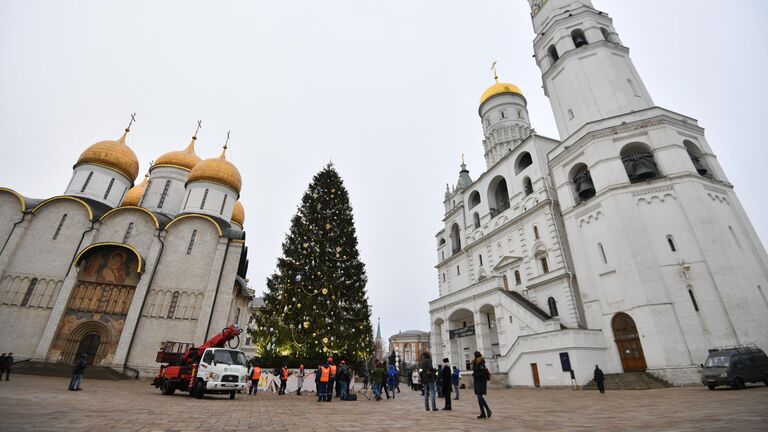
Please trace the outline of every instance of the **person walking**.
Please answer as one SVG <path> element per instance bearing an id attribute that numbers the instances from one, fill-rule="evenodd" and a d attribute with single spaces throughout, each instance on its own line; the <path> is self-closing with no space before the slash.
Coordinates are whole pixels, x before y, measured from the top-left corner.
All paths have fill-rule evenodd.
<path id="1" fill-rule="evenodd" d="M 287 381 L 289 377 L 290 374 L 286 364 L 283 364 L 282 368 L 280 370 L 280 381 L 281 381 L 279 390 L 278 395 L 285 395 L 285 393 L 287 386 Z"/>
<path id="2" fill-rule="evenodd" d="M 251 374 L 251 386 L 249 390 L 249 395 L 252 394 L 256 395 L 258 392 L 258 388 L 260 380 L 261 374 L 261 368 L 257 365 L 253 367 Z"/>
<path id="3" fill-rule="evenodd" d="M 485 365 L 485 361 L 481 353 L 475 350 L 474 355 L 474 360 L 472 364 L 474 386 L 474 392 L 477 397 L 480 408 L 480 415 L 476 418 L 480 419 L 491 418 L 492 412 L 484 397 L 487 392 L 487 382 L 490 378 L 490 372 Z"/>
<path id="4" fill-rule="evenodd" d="M 13 353 L 9 353 L 5 358 L 4 360 L 4 364 L 3 371 L 5 372 L 6 376 L 6 381 L 9 381 L 9 377 L 11 370 L 11 368 L 14 362 Z M 0 380 L 2 379 L 2 375 L 0 372 Z"/>
<path id="5" fill-rule="evenodd" d="M 451 381 L 452 377 L 452 373 L 448 358 L 443 358 L 443 367 L 441 373 L 443 378 L 442 385 L 442 393 L 445 401 L 443 410 L 452 410 L 451 403 L 451 390 L 452 386 Z"/>
<path id="6" fill-rule="evenodd" d="M 429 404 L 429 399 L 431 394 L 431 399 L 432 411 L 438 411 L 436 404 L 436 386 L 435 382 L 436 378 L 436 371 L 432 364 L 431 356 L 429 352 L 424 352 L 422 355 L 421 370 L 421 380 L 424 390 L 424 402 L 426 411 L 430 411 Z"/>
<path id="7" fill-rule="evenodd" d="M 339 385 L 339 395 L 340 399 L 345 400 L 347 396 L 348 392 L 348 388 L 350 379 L 349 378 L 350 370 L 346 364 L 345 360 L 342 360 L 339 367 L 337 371 L 337 381 Z"/>
<path id="8" fill-rule="evenodd" d="M 298 386 L 297 391 L 297 395 L 300 396 L 302 395 L 302 389 L 305 377 L 305 369 L 303 364 L 300 364 L 299 370 L 297 376 L 297 384 Z"/>
<path id="9" fill-rule="evenodd" d="M 80 386 L 81 381 L 85 370 L 87 366 L 86 358 L 86 354 L 82 353 L 73 365 L 73 374 L 70 381 L 68 390 L 73 391 L 79 391 L 83 389 Z"/>
<path id="10" fill-rule="evenodd" d="M 392 393 L 392 398 L 395 399 L 396 384 L 398 377 L 397 371 L 394 365 L 390 364 L 390 365 L 387 371 L 387 385 L 389 389 Z"/>
<path id="11" fill-rule="evenodd" d="M 330 368 L 327 361 L 321 365 L 317 367 L 316 374 L 316 380 L 318 400 L 316 401 L 321 402 L 326 401 L 328 385 L 330 378 Z"/>
<path id="12" fill-rule="evenodd" d="M 373 385 L 373 389 L 375 400 L 379 401 L 383 398 L 381 398 L 382 385 L 384 381 L 386 373 L 383 368 L 381 363 L 377 360 L 376 366 L 371 372 L 371 380 Z"/>
<path id="13" fill-rule="evenodd" d="M 455 366 L 453 368 L 453 372 L 451 376 L 451 380 L 453 387 L 454 391 L 456 394 L 454 400 L 459 400 L 460 386 L 461 372 L 459 368 Z"/>
<path id="14" fill-rule="evenodd" d="M 600 394 L 604 394 L 605 392 L 604 379 L 605 379 L 603 371 L 600 369 L 598 365 L 596 365 L 594 372 L 594 376 L 593 378 L 596 383 L 599 390 Z"/>

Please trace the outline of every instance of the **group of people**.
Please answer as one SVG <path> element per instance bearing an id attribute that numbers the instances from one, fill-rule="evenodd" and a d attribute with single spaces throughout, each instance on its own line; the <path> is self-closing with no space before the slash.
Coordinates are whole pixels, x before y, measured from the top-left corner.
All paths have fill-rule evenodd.
<path id="1" fill-rule="evenodd" d="M 440 369 L 434 368 L 431 356 L 428 352 L 423 352 L 418 379 L 423 387 L 424 402 L 425 410 L 430 412 L 430 400 L 431 402 L 431 411 L 438 411 L 436 404 L 436 397 L 441 396 L 445 400 L 443 410 L 452 411 L 451 398 L 452 391 L 456 392 L 456 401 L 459 397 L 459 385 L 461 374 L 457 367 L 451 368 L 449 359 L 445 358 Z M 472 365 L 473 389 L 478 401 L 480 412 L 478 419 L 491 418 L 492 412 L 485 398 L 487 391 L 487 383 L 490 379 L 490 372 L 481 353 L 476 351 Z M 440 378 L 440 392 L 437 388 L 438 375 Z"/>
<path id="2" fill-rule="evenodd" d="M 13 353 L 5 354 L 7 353 L 2 353 L 2 356 L 0 356 L 0 381 L 5 373 L 5 380 L 8 381 L 11 370 L 11 366 L 12 366 L 14 362 Z"/>
<path id="3" fill-rule="evenodd" d="M 323 364 L 319 365 L 316 371 L 315 378 L 318 398 L 317 402 L 330 402 L 334 396 L 343 400 L 348 399 L 350 386 L 354 372 L 351 367 L 347 365 L 345 360 L 342 360 L 338 366 L 334 363 L 334 359 L 330 356 Z"/>
<path id="4" fill-rule="evenodd" d="M 396 393 L 400 391 L 399 386 L 399 374 L 395 366 L 390 364 L 388 368 L 385 369 L 383 363 L 377 360 L 374 369 L 370 372 L 371 380 L 373 387 L 374 398 L 378 401 L 382 400 L 381 394 L 383 389 L 387 399 L 389 399 L 391 393 L 394 400 Z"/>
<path id="5" fill-rule="evenodd" d="M 253 365 L 249 370 L 248 375 L 250 378 L 251 384 L 248 389 L 248 394 L 257 395 L 262 373 L 262 368 L 257 365 Z M 291 373 L 286 364 L 284 364 L 281 368 L 273 370 L 273 374 L 280 379 L 280 385 L 278 391 L 278 395 L 286 395 L 287 383 Z M 297 377 L 297 382 L 298 386 L 296 394 L 300 396 L 302 395 L 302 388 L 306 374 L 304 365 L 302 363 L 296 373 Z"/>

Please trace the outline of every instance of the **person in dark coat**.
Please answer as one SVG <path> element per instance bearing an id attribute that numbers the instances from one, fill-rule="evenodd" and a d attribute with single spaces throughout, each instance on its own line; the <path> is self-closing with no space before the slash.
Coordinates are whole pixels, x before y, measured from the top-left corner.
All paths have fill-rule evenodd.
<path id="1" fill-rule="evenodd" d="M 438 411 L 436 404 L 436 383 L 435 385 L 436 377 L 436 372 L 432 364 L 431 354 L 428 352 L 422 352 L 421 373 L 421 380 L 423 387 L 424 402 L 426 411 L 430 411 L 429 404 L 430 394 L 431 398 L 432 411 Z"/>
<path id="2" fill-rule="evenodd" d="M 443 377 L 442 384 L 442 392 L 445 402 L 443 410 L 452 410 L 451 403 L 451 396 L 452 386 L 451 377 L 452 373 L 448 358 L 443 358 L 443 365 L 441 375 Z"/>
<path id="3" fill-rule="evenodd" d="M 86 358 L 86 354 L 82 353 L 73 365 L 73 374 L 70 381 L 68 390 L 73 391 L 78 391 L 83 389 L 80 386 L 84 371 L 87 366 Z"/>
<path id="4" fill-rule="evenodd" d="M 3 364 L 3 371 L 5 372 L 6 376 L 6 381 L 8 381 L 11 370 L 11 368 L 14 362 L 13 353 L 9 353 L 4 359 Z M 2 379 L 2 375 L 0 372 L 0 379 Z"/>
<path id="5" fill-rule="evenodd" d="M 604 380 L 604 374 L 602 370 L 600 369 L 598 365 L 596 365 L 594 373 L 594 380 L 596 383 L 600 393 L 603 394 L 605 393 Z"/>
<path id="6" fill-rule="evenodd" d="M 472 363 L 474 393 L 477 397 L 480 408 L 480 414 L 477 419 L 491 418 L 492 412 L 484 397 L 487 392 L 487 382 L 489 379 L 490 374 L 485 364 L 485 360 L 480 352 L 476 351 L 474 353 L 474 360 Z"/>

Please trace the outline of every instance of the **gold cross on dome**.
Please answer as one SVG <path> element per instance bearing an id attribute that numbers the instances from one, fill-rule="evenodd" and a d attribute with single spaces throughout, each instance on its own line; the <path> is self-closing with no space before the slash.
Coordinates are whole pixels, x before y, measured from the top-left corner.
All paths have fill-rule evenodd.
<path id="1" fill-rule="evenodd" d="M 227 137 L 224 146 L 225 151 L 228 147 L 228 143 L 230 139 L 230 131 L 227 132 Z"/>
<path id="2" fill-rule="evenodd" d="M 197 122 L 197 126 L 194 134 L 193 137 L 194 138 L 196 139 L 198 133 L 201 128 L 201 120 L 198 120 Z"/>
<path id="3" fill-rule="evenodd" d="M 131 130 L 130 129 L 130 128 L 135 121 L 135 119 L 136 113 L 134 113 L 130 115 L 131 117 L 129 124 L 126 128 L 126 132 Z"/>
<path id="4" fill-rule="evenodd" d="M 492 63 L 491 70 L 493 71 L 494 79 L 498 84 L 498 76 L 496 67 L 497 63 L 497 62 L 495 59 Z"/>

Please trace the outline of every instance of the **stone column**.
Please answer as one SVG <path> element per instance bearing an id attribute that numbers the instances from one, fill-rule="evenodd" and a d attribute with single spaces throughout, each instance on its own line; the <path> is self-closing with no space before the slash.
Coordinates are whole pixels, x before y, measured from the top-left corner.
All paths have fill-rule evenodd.
<path id="1" fill-rule="evenodd" d="M 484 357 L 491 358 L 492 356 L 492 352 L 490 338 L 490 330 L 484 313 L 476 311 L 474 314 L 475 338 L 476 338 L 477 349 Z"/>
<path id="2" fill-rule="evenodd" d="M 42 334 L 34 355 L 33 360 L 42 361 L 47 360 L 48 352 L 56 335 L 56 332 L 67 307 L 69 299 L 77 282 L 78 272 L 76 269 L 71 269 L 64 281 Z M 91 244 L 98 233 L 98 222 L 97 227 L 86 233 L 84 237 L 78 252 Z"/>
<path id="3" fill-rule="evenodd" d="M 127 361 L 129 354 L 128 350 L 132 339 L 137 327 L 140 317 L 143 312 L 142 307 L 149 288 L 149 285 L 156 270 L 158 257 L 161 251 L 161 242 L 155 237 L 149 249 L 149 253 L 145 260 L 146 264 L 145 269 L 138 284 L 135 288 L 133 296 L 113 360 L 113 364 L 120 367 Z"/>

